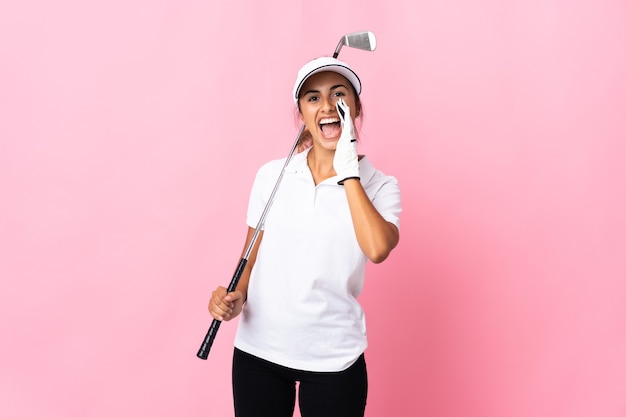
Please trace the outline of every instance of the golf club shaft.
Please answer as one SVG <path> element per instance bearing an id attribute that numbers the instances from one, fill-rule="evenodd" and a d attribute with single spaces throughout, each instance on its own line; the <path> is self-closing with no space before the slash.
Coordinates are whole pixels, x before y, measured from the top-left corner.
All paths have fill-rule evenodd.
<path id="1" fill-rule="evenodd" d="M 227 293 L 235 291 L 246 265 L 250 254 L 255 244 L 259 234 L 263 227 L 266 217 L 284 174 L 286 168 L 294 154 L 304 130 L 305 126 L 303 125 L 300 130 L 288 155 L 266 204 L 250 241 L 246 247 L 244 254 L 240 260 L 232 279 L 227 289 Z M 209 353 L 214 340 L 221 323 L 221 320 L 213 319 L 212 323 L 197 353 L 197 357 L 204 360 L 208 358 Z"/>

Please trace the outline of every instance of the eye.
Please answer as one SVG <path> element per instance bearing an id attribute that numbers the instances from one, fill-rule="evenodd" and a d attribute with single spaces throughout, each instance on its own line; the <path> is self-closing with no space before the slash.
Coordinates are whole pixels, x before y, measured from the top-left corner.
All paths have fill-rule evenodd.
<path id="1" fill-rule="evenodd" d="M 318 101 L 318 96 L 317 96 L 311 95 L 313 96 L 309 96 L 307 99 L 308 102 L 314 102 Z"/>
<path id="2" fill-rule="evenodd" d="M 341 97 L 345 96 L 345 93 L 342 91 L 337 91 L 332 95 L 335 97 Z"/>

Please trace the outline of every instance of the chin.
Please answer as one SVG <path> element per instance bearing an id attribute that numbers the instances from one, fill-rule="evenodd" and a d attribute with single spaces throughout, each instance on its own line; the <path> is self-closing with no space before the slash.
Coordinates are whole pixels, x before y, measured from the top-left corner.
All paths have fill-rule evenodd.
<path id="1" fill-rule="evenodd" d="M 318 139 L 319 142 L 324 143 L 337 143 L 339 139 L 339 136 L 338 136 L 334 138 L 326 138 L 322 136 L 319 136 Z"/>
<path id="2" fill-rule="evenodd" d="M 334 150 L 336 149 L 338 140 L 336 139 L 331 140 L 327 139 L 321 139 L 317 141 L 317 144 L 321 147 L 327 149 Z"/>

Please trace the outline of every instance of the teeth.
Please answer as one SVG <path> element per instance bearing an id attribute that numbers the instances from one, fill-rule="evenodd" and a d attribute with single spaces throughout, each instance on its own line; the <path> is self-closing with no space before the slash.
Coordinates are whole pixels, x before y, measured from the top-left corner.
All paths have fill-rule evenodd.
<path id="1" fill-rule="evenodd" d="M 320 121 L 319 123 L 320 125 L 327 124 L 340 122 L 341 121 L 337 118 L 326 118 L 321 120 Z"/>

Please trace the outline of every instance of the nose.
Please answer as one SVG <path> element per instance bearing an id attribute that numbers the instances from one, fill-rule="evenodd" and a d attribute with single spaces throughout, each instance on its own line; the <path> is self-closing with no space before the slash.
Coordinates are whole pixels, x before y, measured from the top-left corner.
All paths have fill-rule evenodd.
<path id="1" fill-rule="evenodd" d="M 337 100 L 332 97 L 327 97 L 323 99 L 323 110 L 329 112 L 335 111 L 336 109 L 336 102 Z"/>

